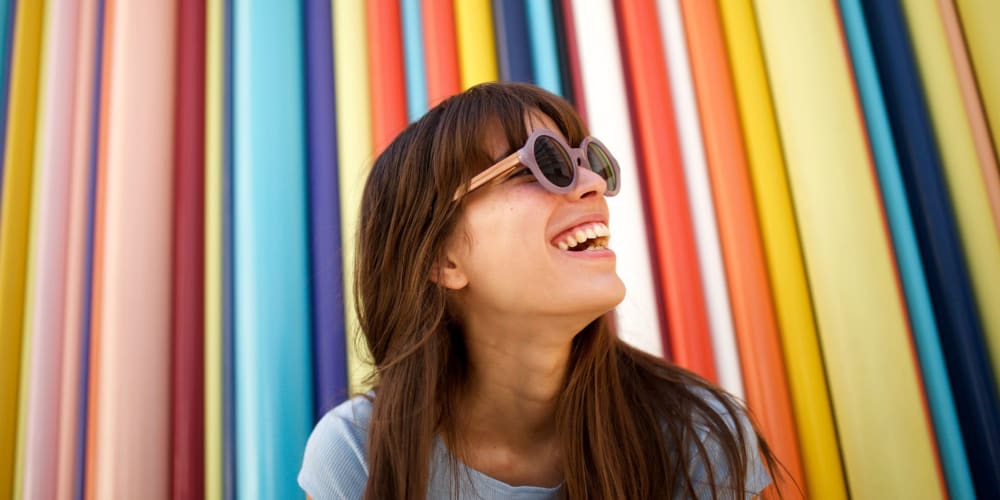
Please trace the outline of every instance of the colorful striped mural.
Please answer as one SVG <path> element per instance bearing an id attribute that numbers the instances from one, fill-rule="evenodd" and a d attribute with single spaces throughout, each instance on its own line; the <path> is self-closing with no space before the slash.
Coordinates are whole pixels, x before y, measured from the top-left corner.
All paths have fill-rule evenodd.
<path id="1" fill-rule="evenodd" d="M 1000 10 L 993 0 L 374 0 L 78 0 L 0 1 L 0 498 L 87 500 L 110 498 L 302 498 L 296 479 L 309 430 L 331 407 L 365 388 L 370 370 L 357 322 L 351 282 L 361 189 L 373 158 L 402 129 L 445 98 L 479 83 L 500 79 L 533 83 L 567 99 L 619 160 L 624 181 L 619 196 L 610 199 L 612 243 L 628 293 L 614 315 L 618 334 L 629 343 L 713 380 L 744 400 L 783 465 L 786 477 L 775 485 L 788 498 L 999 498 L 1000 488 L 1000 38 L 994 25 Z"/>

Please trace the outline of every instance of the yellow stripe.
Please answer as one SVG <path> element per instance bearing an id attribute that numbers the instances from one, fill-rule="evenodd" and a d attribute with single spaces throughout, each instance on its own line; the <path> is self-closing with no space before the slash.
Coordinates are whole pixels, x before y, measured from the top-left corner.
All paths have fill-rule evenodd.
<path id="1" fill-rule="evenodd" d="M 223 0 L 208 0 L 206 7 L 206 79 L 205 112 L 205 272 L 204 280 L 205 290 L 204 342 L 205 392 L 204 396 L 205 414 L 204 452 L 205 456 L 205 499 L 210 500 L 221 500 L 223 492 L 222 423 L 222 238 L 223 105 L 224 15 Z"/>
<path id="2" fill-rule="evenodd" d="M 847 497 L 826 382 L 793 209 L 752 6 L 750 0 L 722 0 L 720 4 L 746 144 L 750 170 L 775 302 L 795 415 L 809 498 L 820 499 L 843 499 Z"/>
<path id="3" fill-rule="evenodd" d="M 18 3 L 13 42 L 7 130 L 2 205 L 0 209 L 0 347 L 0 415 L 0 497 L 9 497 L 13 494 L 19 394 L 22 336 L 23 316 L 31 201 L 39 61 L 44 3 L 40 1 Z"/>
<path id="4" fill-rule="evenodd" d="M 355 300 L 352 288 L 356 238 L 362 189 L 373 155 L 366 19 L 364 0 L 336 0 L 333 5 L 333 18 L 337 132 L 338 136 L 338 161 L 340 189 L 342 252 L 343 256 L 344 298 L 349 379 L 351 392 L 363 391 L 362 382 L 368 370 L 362 359 L 368 357 L 357 350 L 363 348 L 359 338 L 359 322 L 354 310 Z"/>
<path id="5" fill-rule="evenodd" d="M 903 4 L 922 80 L 924 90 L 934 127 L 941 158 L 978 307 L 994 368 L 994 378 L 1000 385 L 1000 236 L 987 221 L 992 221 L 992 214 L 968 116 L 965 111 L 962 95 L 943 25 L 935 2 L 904 0 Z M 1000 64 L 999 60 L 993 60 L 992 66 Z"/>
<path id="6" fill-rule="evenodd" d="M 854 498 L 935 498 L 943 492 L 912 353 L 909 336 L 867 148 L 834 3 L 793 0 L 761 0 L 755 6 L 793 198 L 820 337 L 850 493 Z"/>
<path id="7" fill-rule="evenodd" d="M 969 56 L 973 65 L 979 92 L 982 98 L 989 123 L 995 151 L 1000 151 L 1000 31 L 996 27 L 996 23 L 1000 16 L 1000 2 L 993 0 L 955 0 L 961 20 L 965 40 L 968 46 Z M 998 366 L 994 357 L 994 366 Z"/>
<path id="8" fill-rule="evenodd" d="M 34 297 L 39 265 L 46 265 L 38 261 L 38 250 L 39 228 L 44 176 L 40 160 L 43 156 L 46 106 L 45 82 L 47 81 L 49 58 L 46 57 L 50 41 L 51 3 L 45 3 L 42 14 L 42 33 L 39 46 L 36 112 L 34 147 L 31 203 L 24 299 L 24 314 L 22 324 L 22 338 L 21 371 L 18 402 L 18 430 L 15 460 L 14 486 L 12 500 L 21 500 L 24 496 L 24 481 L 29 399 L 31 386 L 33 338 L 35 334 L 33 322 L 35 311 Z"/>
<path id="9" fill-rule="evenodd" d="M 498 73 L 495 49 L 491 4 L 490 0 L 454 0 L 454 6 L 456 29 L 456 38 L 459 60 L 461 82 L 462 88 L 466 89 L 480 83 L 498 80 Z"/>

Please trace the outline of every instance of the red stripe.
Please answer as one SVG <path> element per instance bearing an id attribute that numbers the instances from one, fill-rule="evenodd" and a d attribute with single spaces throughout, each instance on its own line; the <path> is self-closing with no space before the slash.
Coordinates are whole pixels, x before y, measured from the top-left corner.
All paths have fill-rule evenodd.
<path id="1" fill-rule="evenodd" d="M 640 169 L 644 174 L 644 195 L 651 224 L 652 246 L 661 300 L 666 304 L 665 332 L 663 344 L 670 347 L 673 361 L 713 381 L 717 379 L 686 187 L 667 75 L 666 60 L 660 36 L 656 6 L 652 0 L 616 0 L 616 6 L 623 57 L 637 142 L 637 153 Z"/>
<path id="2" fill-rule="evenodd" d="M 176 60 L 175 155 L 175 186 L 174 193 L 172 315 L 173 356 L 172 399 L 172 433 L 171 478 L 173 498 L 201 498 L 204 494 L 204 376 L 203 349 L 204 327 L 204 178 L 205 44 L 205 0 L 180 0 L 178 4 Z"/>
<path id="3" fill-rule="evenodd" d="M 426 73 L 428 92 L 428 106 L 433 107 L 448 97 L 458 93 L 461 89 L 460 84 L 453 4 L 451 0 L 421 0 Z"/>
<path id="4" fill-rule="evenodd" d="M 372 0 L 368 2 L 367 15 L 369 50 L 369 70 L 370 74 L 373 139 L 376 154 L 380 153 L 407 124 L 406 96 L 402 41 L 402 33 L 399 0 Z"/>

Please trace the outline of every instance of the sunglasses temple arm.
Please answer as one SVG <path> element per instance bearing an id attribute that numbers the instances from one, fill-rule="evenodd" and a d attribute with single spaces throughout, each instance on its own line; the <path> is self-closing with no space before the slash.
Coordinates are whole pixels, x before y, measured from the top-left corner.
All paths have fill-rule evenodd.
<path id="1" fill-rule="evenodd" d="M 453 197 L 453 201 L 458 200 L 463 195 L 474 190 L 493 179 L 517 166 L 520 162 L 519 152 L 515 152 L 477 175 L 472 179 L 468 188 L 464 192 L 460 186 Z"/>

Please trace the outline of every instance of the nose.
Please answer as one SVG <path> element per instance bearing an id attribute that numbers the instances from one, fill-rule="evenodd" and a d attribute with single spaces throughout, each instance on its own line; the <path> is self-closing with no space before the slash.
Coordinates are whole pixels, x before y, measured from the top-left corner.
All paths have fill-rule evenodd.
<path id="1" fill-rule="evenodd" d="M 583 163 L 578 160 L 577 171 L 577 177 L 574 189 L 570 194 L 574 199 L 581 199 L 593 196 L 602 196 L 607 190 L 607 182 L 599 175 L 586 166 L 579 163 Z"/>

